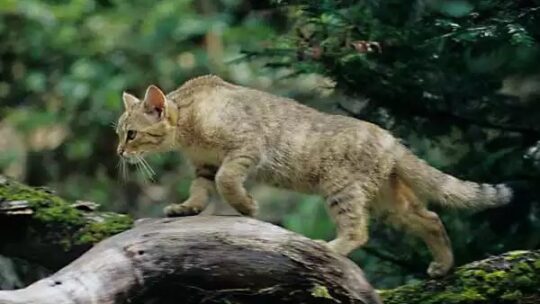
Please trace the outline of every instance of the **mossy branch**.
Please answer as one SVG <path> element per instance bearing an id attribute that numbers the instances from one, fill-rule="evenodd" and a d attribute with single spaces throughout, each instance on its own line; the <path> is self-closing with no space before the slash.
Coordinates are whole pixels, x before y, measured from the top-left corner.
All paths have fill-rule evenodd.
<path id="1" fill-rule="evenodd" d="M 32 261 L 51 269 L 56 269 L 65 265 L 88 249 L 94 244 L 110 236 L 128 229 L 132 227 L 133 220 L 128 216 L 115 213 L 97 211 L 97 204 L 79 201 L 74 202 L 61 198 L 48 189 L 30 187 L 4 177 L 0 175 L 0 254 L 17 257 Z"/>
<path id="2" fill-rule="evenodd" d="M 534 251 L 515 251 L 468 264 L 459 268 L 452 274 L 441 280 L 431 280 L 402 286 L 392 290 L 386 290 L 381 293 L 385 304 L 473 304 L 527 304 L 540 303 L 540 250 Z"/>

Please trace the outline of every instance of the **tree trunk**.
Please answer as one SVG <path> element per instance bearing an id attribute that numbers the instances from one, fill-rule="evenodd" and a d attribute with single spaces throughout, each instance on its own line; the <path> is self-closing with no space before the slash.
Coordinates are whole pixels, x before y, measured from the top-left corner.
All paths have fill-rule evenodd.
<path id="1" fill-rule="evenodd" d="M 381 303 L 373 289 L 364 278 L 361 270 L 349 260 L 332 252 L 323 245 L 271 224 L 243 217 L 196 216 L 184 218 L 144 220 L 134 228 L 114 236 L 100 243 L 69 265 L 50 277 L 37 282 L 24 289 L 0 292 L 0 303 L 6 304 L 111 303 L 363 303 Z"/>

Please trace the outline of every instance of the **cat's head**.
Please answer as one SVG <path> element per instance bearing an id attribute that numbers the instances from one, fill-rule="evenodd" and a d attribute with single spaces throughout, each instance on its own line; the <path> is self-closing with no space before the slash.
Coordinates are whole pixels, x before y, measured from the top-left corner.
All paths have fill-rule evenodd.
<path id="1" fill-rule="evenodd" d="M 124 113 L 119 118 L 116 129 L 119 139 L 117 150 L 118 155 L 126 159 L 131 162 L 135 162 L 139 158 L 146 154 L 156 152 L 163 152 L 173 149 L 175 145 L 175 135 L 177 116 L 177 107 L 172 101 L 168 100 L 165 94 L 156 86 L 150 85 L 146 91 L 144 99 L 140 100 L 131 94 L 124 92 L 122 97 L 125 109 Z"/>

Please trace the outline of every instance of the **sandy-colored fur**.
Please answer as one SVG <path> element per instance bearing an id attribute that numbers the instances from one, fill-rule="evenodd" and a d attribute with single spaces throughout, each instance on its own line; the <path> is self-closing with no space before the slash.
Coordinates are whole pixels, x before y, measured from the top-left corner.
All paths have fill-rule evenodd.
<path id="1" fill-rule="evenodd" d="M 274 186 L 323 196 L 327 202 L 329 212 L 336 224 L 337 236 L 328 246 L 345 255 L 368 241 L 368 214 L 385 215 L 389 222 L 423 239 L 435 258 L 427 272 L 433 276 L 443 275 L 453 266 L 453 260 L 449 239 L 438 216 L 426 209 L 426 200 L 433 200 L 446 205 L 472 207 L 496 205 L 508 202 L 511 196 L 510 190 L 504 186 L 481 185 L 456 179 L 433 168 L 417 158 L 387 131 L 373 124 L 344 116 L 325 114 L 289 99 L 229 83 L 215 76 L 203 76 L 190 81 L 161 99 L 159 89 L 148 90 L 144 101 L 140 101 L 128 94 L 123 95 L 127 110 L 120 118 L 117 131 L 120 138 L 118 153 L 125 157 L 158 151 L 180 150 L 196 167 L 196 177 L 191 186 L 191 196 L 185 203 L 168 206 L 165 212 L 171 216 L 193 215 L 202 211 L 206 206 L 210 192 L 217 190 L 222 197 L 242 214 L 251 216 L 257 211 L 256 203 L 244 188 L 246 178 Z M 137 130 L 137 137 L 131 140 L 126 139 L 127 130 Z"/>

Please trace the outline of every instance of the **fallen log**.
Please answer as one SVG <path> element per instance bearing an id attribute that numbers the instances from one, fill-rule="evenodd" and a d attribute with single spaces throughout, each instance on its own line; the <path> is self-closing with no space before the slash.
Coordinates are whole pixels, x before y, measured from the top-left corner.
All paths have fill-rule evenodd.
<path id="1" fill-rule="evenodd" d="M 0 291 L 0 304 L 19 304 L 146 303 L 365 303 L 381 303 L 376 293 L 365 279 L 361 270 L 349 260 L 332 252 L 323 245 L 304 237 L 271 224 L 244 217 L 196 216 L 194 217 L 144 220 L 131 229 L 111 237 L 100 243 L 73 262 L 50 277 L 39 281 L 23 289 L 12 291 Z"/>
<path id="2" fill-rule="evenodd" d="M 130 239 L 123 233 L 117 236 L 123 241 L 110 245 L 116 237 L 104 241 L 78 260 L 52 276 L 21 290 L 0 292 L 0 304 L 27 303 L 134 303 L 284 303 L 377 303 L 377 299 L 356 266 L 344 258 L 335 256 L 316 243 L 275 226 L 240 217 L 195 217 L 179 219 L 144 220 L 135 228 L 124 233 L 141 239 Z M 53 269 L 63 267 L 98 242 L 114 234 L 131 228 L 132 220 L 124 215 L 99 211 L 90 203 L 63 199 L 45 188 L 32 188 L 0 176 L 0 253 L 25 259 Z M 381 292 L 385 304 L 471 304 L 540 304 L 540 250 L 511 252 L 462 266 L 445 278 L 418 282 Z M 135 249 L 151 247 L 141 255 Z M 169 229 L 164 229 L 170 222 L 180 221 Z M 161 230 L 150 231 L 156 226 L 164 225 Z M 140 264 L 146 267 L 144 272 L 137 270 Z M 256 230 L 248 223 L 255 221 Z M 232 226 L 222 221 L 233 221 Z"/>

